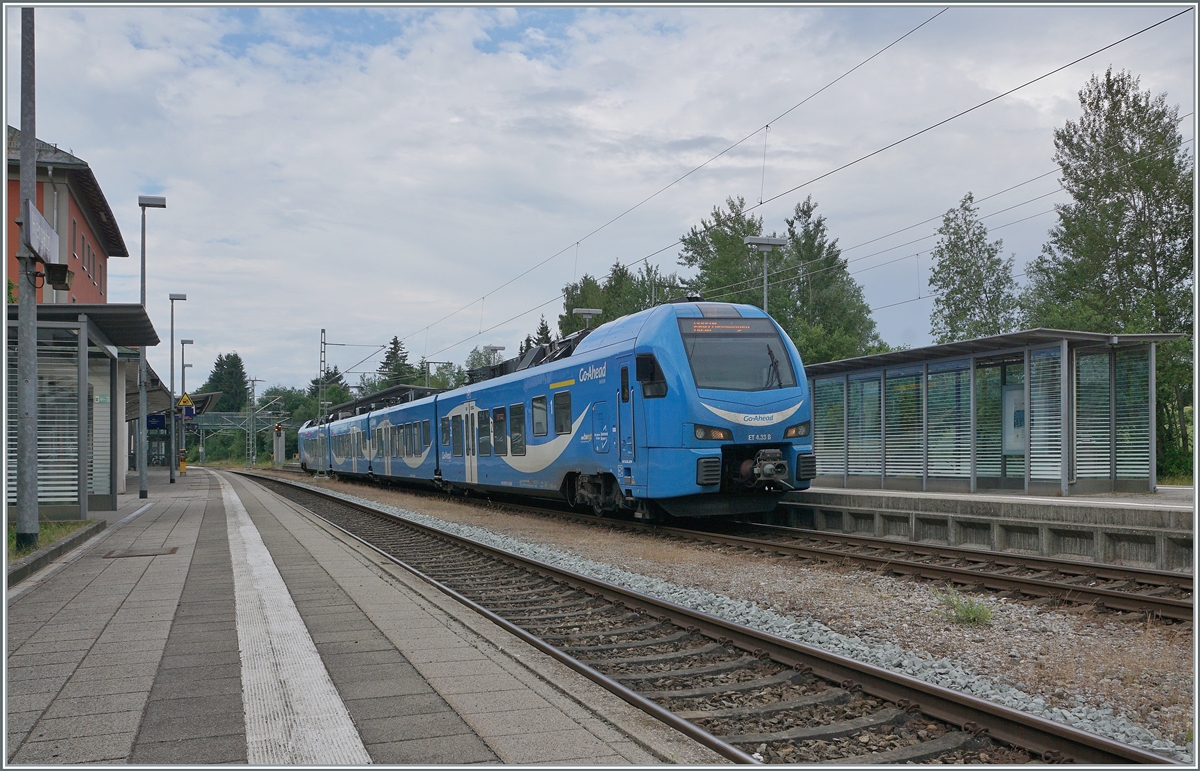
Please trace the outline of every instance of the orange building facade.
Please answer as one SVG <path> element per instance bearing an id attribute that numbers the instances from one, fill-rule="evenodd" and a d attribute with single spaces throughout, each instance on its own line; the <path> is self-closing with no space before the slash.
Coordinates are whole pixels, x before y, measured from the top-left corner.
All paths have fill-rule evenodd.
<path id="1" fill-rule="evenodd" d="M 41 286 L 36 289 L 38 303 L 69 303 L 92 304 L 109 302 L 108 263 L 111 257 L 129 257 L 128 251 L 113 214 L 88 164 L 74 155 L 39 140 L 37 144 L 37 173 L 36 202 L 38 210 L 59 236 L 59 263 L 65 263 L 74 274 L 70 290 L 64 291 Z M 22 289 L 17 254 L 20 234 L 17 222 L 20 206 L 19 155 L 19 131 L 10 126 L 8 132 L 8 242 L 7 271 L 10 302 L 14 302 Z"/>

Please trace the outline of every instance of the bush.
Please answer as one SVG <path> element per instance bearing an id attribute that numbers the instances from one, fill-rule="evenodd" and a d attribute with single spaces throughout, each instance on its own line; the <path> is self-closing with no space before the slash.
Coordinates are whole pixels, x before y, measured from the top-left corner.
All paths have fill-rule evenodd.
<path id="1" fill-rule="evenodd" d="M 956 623 L 971 625 L 986 625 L 991 623 L 992 612 L 989 606 L 980 600 L 964 596 L 951 586 L 942 591 L 934 590 L 934 597 L 944 606 L 943 615 Z"/>

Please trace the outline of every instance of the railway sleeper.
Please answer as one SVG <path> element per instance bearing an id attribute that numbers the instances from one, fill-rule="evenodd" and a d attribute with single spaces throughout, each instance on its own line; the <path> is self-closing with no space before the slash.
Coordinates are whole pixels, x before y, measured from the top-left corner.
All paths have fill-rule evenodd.
<path id="1" fill-rule="evenodd" d="M 597 659 L 588 659 L 587 664 L 595 666 L 647 663 L 667 661 L 703 655 L 724 650 L 724 646 L 715 642 L 700 647 L 651 655 Z"/>
<path id="2" fill-rule="evenodd" d="M 982 745 L 983 741 L 963 731 L 949 731 L 941 736 L 931 740 L 908 746 L 882 752 L 862 755 L 852 755 L 841 758 L 822 761 L 821 765 L 857 765 L 861 764 L 880 765 L 896 765 L 933 759 L 948 752 L 975 749 Z"/>
<path id="3" fill-rule="evenodd" d="M 605 612 L 615 609 L 610 605 L 602 605 L 591 608 L 585 608 L 569 612 L 534 615 L 508 614 L 502 611 L 494 611 L 511 622 L 519 624 L 536 623 L 543 621 L 559 621 L 571 619 L 579 619 L 588 620 L 606 618 Z"/>
<path id="4" fill-rule="evenodd" d="M 684 678 L 719 674 L 759 664 L 759 659 L 744 656 L 739 658 L 701 667 L 697 667 L 670 671 L 661 671 L 610 675 L 611 679 L 623 682 L 657 680 L 669 677 Z"/>
<path id="5" fill-rule="evenodd" d="M 555 610 L 564 608 L 575 607 L 591 602 L 597 602 L 595 598 L 585 595 L 580 592 L 570 592 L 559 596 L 541 597 L 543 598 L 529 597 L 517 601 L 497 600 L 488 600 L 488 607 L 495 612 L 501 612 L 507 610 L 525 610 L 529 609 L 546 610 Z M 548 602 L 555 599 L 564 601 L 553 603 Z"/>
<path id="6" fill-rule="evenodd" d="M 659 621 L 655 621 L 647 623 L 618 629 L 588 630 L 561 634 L 550 634 L 538 635 L 545 640 L 574 639 L 582 639 L 600 637 L 617 637 L 649 631 L 658 628 L 675 628 L 673 625 Z M 637 614 L 628 614 L 632 616 Z"/>
<path id="7" fill-rule="evenodd" d="M 732 744 L 760 744 L 765 742 L 788 741 L 822 741 L 851 736 L 874 727 L 903 724 L 910 716 L 905 710 L 898 708 L 886 708 L 872 714 L 819 726 L 807 726 L 794 728 L 779 732 L 732 735 L 721 736 L 722 740 Z"/>
<path id="8" fill-rule="evenodd" d="M 798 683 L 809 676 L 793 671 L 784 671 L 773 675 L 756 680 L 677 690 L 638 692 L 645 698 L 655 700 L 664 700 L 703 697 L 729 693 L 741 693 L 757 690 L 784 683 Z"/>
<path id="9" fill-rule="evenodd" d="M 594 632 L 603 635 L 608 635 L 609 632 L 602 630 L 579 630 L 575 633 L 562 633 L 550 634 L 549 630 L 562 629 L 570 624 L 560 622 L 541 626 L 548 631 L 546 635 L 535 631 L 538 621 L 547 620 L 555 620 L 548 617 L 514 617 L 507 619 L 515 623 L 526 624 L 530 627 L 529 631 L 544 639 L 571 638 Z M 586 616 L 579 614 L 564 617 L 593 621 L 615 622 L 620 621 L 630 621 L 645 616 L 636 612 L 627 612 L 618 616 L 608 617 L 597 614 Z"/>
<path id="10" fill-rule="evenodd" d="M 747 717 L 761 716 L 819 705 L 827 706 L 841 704 L 850 700 L 851 694 L 844 689 L 834 687 L 793 699 L 748 707 L 735 707 L 711 710 L 676 711 L 677 716 L 687 720 L 718 719 L 743 716 Z"/>
<path id="11" fill-rule="evenodd" d="M 687 638 L 693 634 L 686 631 L 679 631 L 674 634 L 659 638 L 653 638 L 592 646 L 568 646 L 559 648 L 564 652 L 576 653 L 603 652 L 632 649 L 676 642 Z"/>

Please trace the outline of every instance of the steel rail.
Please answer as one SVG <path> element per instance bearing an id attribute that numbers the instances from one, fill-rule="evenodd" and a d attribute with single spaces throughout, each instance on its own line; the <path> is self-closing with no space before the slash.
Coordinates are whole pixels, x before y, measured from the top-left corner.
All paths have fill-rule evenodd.
<path id="1" fill-rule="evenodd" d="M 601 518 L 568 510 L 500 500 L 501 505 L 522 511 L 570 519 L 585 523 L 652 532 L 699 541 L 708 541 L 752 550 L 771 551 L 782 554 L 826 561 L 853 560 L 897 573 L 1000 591 L 1018 591 L 1025 595 L 1083 604 L 1089 603 L 1106 610 L 1149 613 L 1171 620 L 1193 621 L 1195 604 L 1191 601 L 1097 587 L 1089 587 L 1050 580 L 1000 574 L 983 566 L 975 567 L 941 566 L 893 555 L 855 553 L 808 544 L 783 543 L 715 532 Z M 1106 580 L 1128 580 L 1164 586 L 1175 585 L 1188 592 L 1192 591 L 1193 578 L 1190 574 L 1098 564 L 938 545 L 912 543 L 887 539 L 754 523 L 738 523 L 744 526 L 770 531 L 796 538 L 809 538 L 937 557 L 995 563 L 999 566 L 1051 570 L 1077 576 L 1093 575 Z M 440 494 L 409 489 L 410 494 Z"/>
<path id="2" fill-rule="evenodd" d="M 388 520 L 491 556 L 503 562 L 554 578 L 568 585 L 687 628 L 692 627 L 709 636 L 727 641 L 756 655 L 766 652 L 776 661 L 852 687 L 857 683 L 865 692 L 914 711 L 1027 750 L 1048 760 L 1102 764 L 1128 763 L 1179 764 L 1145 750 L 869 664 L 780 637 L 596 579 L 517 555 L 463 536 L 459 536 L 320 491 L 269 476 L 267 480 L 292 487 L 358 511 Z M 591 678 L 590 668 L 561 652 L 523 632 L 522 638 Z M 480 606 L 452 592 L 452 596 L 476 609 Z M 368 544 L 388 559 L 399 560 Z M 481 608 L 490 619 L 504 620 Z M 431 583 L 438 583 L 405 566 Z M 518 629 L 504 621 L 505 629 Z M 630 695 L 645 702 L 643 698 L 630 691 Z"/>
<path id="3" fill-rule="evenodd" d="M 1070 602 L 1092 602 L 1109 609 L 1133 612 L 1151 612 L 1166 618 L 1189 621 L 1193 619 L 1193 602 L 1186 600 L 1150 596 L 1099 587 L 1088 587 L 1028 577 L 1002 575 L 982 568 L 943 566 L 907 559 L 896 555 L 853 553 L 823 547 L 668 527 L 657 527 L 657 532 L 688 538 L 705 540 L 734 546 L 830 560 L 851 559 L 903 574 L 918 574 L 926 578 L 951 581 L 963 585 L 976 585 L 995 590 L 1015 590 L 1041 597 L 1057 597 Z M 990 552 L 965 552 L 953 556 L 978 559 L 982 557 L 995 559 Z M 1079 564 L 1067 563 L 1055 567 L 1099 575 L 1099 571 L 1081 570 Z M 873 547 L 899 549 L 907 545 L 894 542 L 867 544 Z M 1026 565 L 1021 559 L 1006 555 L 1012 566 Z M 1120 577 L 1137 580 L 1134 576 L 1126 574 Z M 813 537 L 819 537 L 819 531 L 813 531 Z M 1111 573 L 1122 572 L 1110 568 Z"/>

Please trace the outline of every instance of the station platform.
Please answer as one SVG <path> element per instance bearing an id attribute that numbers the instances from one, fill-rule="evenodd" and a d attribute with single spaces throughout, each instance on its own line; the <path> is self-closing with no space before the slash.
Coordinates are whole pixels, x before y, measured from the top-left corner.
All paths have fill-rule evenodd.
<path id="1" fill-rule="evenodd" d="M 784 497 L 782 524 L 819 530 L 947 545 L 1166 570 L 1192 571 L 1195 488 L 1162 486 L 1154 493 L 1117 493 L 1055 497 L 995 491 L 975 493 L 925 492 L 877 489 L 853 489 L 815 486 Z"/>
<path id="2" fill-rule="evenodd" d="M 492 763 L 579 765 L 720 763 L 724 759 L 657 721 L 251 481 L 225 472 L 193 467 L 172 486 L 163 471 L 151 474 L 149 499 L 138 499 L 136 477 L 107 528 L 81 548 L 7 590 L 7 729 L 5 758 L 9 764 L 184 764 L 245 763 L 266 765 L 461 764 Z"/>

